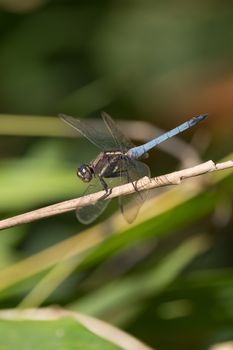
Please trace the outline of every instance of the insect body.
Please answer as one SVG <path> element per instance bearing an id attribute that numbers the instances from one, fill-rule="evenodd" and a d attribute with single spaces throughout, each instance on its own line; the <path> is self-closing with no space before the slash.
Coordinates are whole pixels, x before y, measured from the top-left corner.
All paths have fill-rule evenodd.
<path id="1" fill-rule="evenodd" d="M 159 144 L 199 123 L 207 117 L 207 114 L 200 115 L 192 118 L 179 126 L 144 144 L 139 146 L 134 146 L 132 142 L 125 136 L 117 126 L 111 117 L 103 112 L 102 117 L 105 124 L 105 129 L 99 130 L 93 128 L 84 121 L 65 115 L 61 115 L 62 120 L 74 128 L 85 137 L 100 149 L 101 151 L 95 159 L 88 164 L 83 164 L 77 169 L 77 174 L 80 179 L 85 182 L 90 182 L 97 181 L 97 186 L 90 186 L 85 194 L 98 191 L 98 183 L 106 191 L 106 195 L 98 201 L 95 204 L 77 209 L 77 216 L 80 221 L 84 223 L 89 223 L 96 219 L 105 208 L 108 202 L 106 198 L 109 192 L 112 180 L 118 179 L 120 183 L 134 182 L 142 177 L 146 176 L 150 177 L 150 171 L 147 165 L 140 161 L 148 154 L 146 153 Z M 141 205 L 145 199 L 146 195 L 144 192 L 139 193 L 135 187 L 136 192 L 129 196 L 119 197 L 119 205 L 124 216 L 128 222 L 132 222 L 135 218 Z M 129 199 L 133 199 L 135 204 L 133 210 L 129 204 Z"/>

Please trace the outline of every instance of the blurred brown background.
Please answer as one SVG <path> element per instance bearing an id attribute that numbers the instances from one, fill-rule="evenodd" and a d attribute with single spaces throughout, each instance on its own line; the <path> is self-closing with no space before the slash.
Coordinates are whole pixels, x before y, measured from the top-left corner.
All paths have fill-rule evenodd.
<path id="1" fill-rule="evenodd" d="M 212 159 L 217 162 L 232 152 L 233 138 L 233 3 L 225 1 L 177 1 L 173 2 L 129 0 L 119 1 L 25 0 L 0 0 L 0 210 L 2 218 L 80 195 L 84 189 L 75 176 L 76 164 L 89 161 L 97 152 L 83 139 L 68 138 L 69 131 L 57 117 L 59 112 L 81 117 L 100 117 L 100 111 L 104 110 L 120 121 L 144 121 L 167 130 L 195 115 L 208 112 L 210 118 L 204 123 L 182 135 L 184 151 L 191 146 L 200 161 Z M 102 252 L 71 274 L 42 304 L 49 305 L 54 303 L 79 310 L 79 301 L 117 277 L 119 282 L 131 275 L 140 277 L 157 264 L 164 255 L 171 253 L 184 239 L 197 233 L 207 235 L 212 247 L 190 265 L 184 263 L 184 275 L 176 277 L 164 289 L 144 295 L 130 308 L 137 309 L 136 316 L 116 317 L 126 309 L 119 304 L 118 310 L 87 307 L 89 298 L 82 311 L 115 323 L 157 349 L 210 349 L 215 342 L 233 339 L 232 229 L 232 175 L 222 182 L 213 182 L 206 177 L 206 195 L 188 204 L 184 203 L 181 212 L 169 212 L 159 221 L 155 217 L 154 226 L 146 221 L 140 235 L 145 249 L 141 251 L 133 237 L 137 237 L 137 228 L 129 234 L 126 246 L 120 244 L 115 250 L 109 247 L 109 256 Z M 1 308 L 16 307 L 40 278 L 32 265 L 31 279 L 24 284 L 24 277 L 6 283 L 9 293 L 4 293 L 6 287 L 1 282 L 8 266 L 17 266 L 17 262 L 84 230 L 72 213 L 4 231 L 0 235 L 0 262 L 4 275 L 0 273 Z M 179 162 L 182 151 L 175 151 L 172 143 L 170 148 L 178 154 L 176 158 L 169 153 L 153 150 L 149 162 L 153 175 L 170 172 L 183 166 Z M 135 142 L 150 138 L 149 134 L 141 135 L 140 127 L 134 135 L 131 123 L 128 129 Z M 109 217 L 117 207 L 114 203 L 100 221 Z M 159 251 L 154 239 L 158 233 Z M 116 270 L 119 265 L 127 266 L 121 271 Z M 170 234 L 169 239 L 162 236 L 165 231 Z M 128 263 L 133 256 L 137 256 L 138 260 Z M 186 224 L 178 225 L 176 220 L 180 220 Z M 18 268 L 17 277 L 23 271 Z"/>

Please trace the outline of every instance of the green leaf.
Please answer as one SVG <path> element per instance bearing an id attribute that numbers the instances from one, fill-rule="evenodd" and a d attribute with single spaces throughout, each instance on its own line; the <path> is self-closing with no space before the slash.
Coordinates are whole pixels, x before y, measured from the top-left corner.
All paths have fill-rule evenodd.
<path id="1" fill-rule="evenodd" d="M 32 349 L 37 350 L 59 350 L 57 349 L 64 350 L 116 350 L 121 348 L 99 337 L 74 320 L 66 318 L 58 320 L 41 321 L 23 320 L 0 320 L 0 349 L 11 350 L 17 349 L 30 350 Z"/>
<path id="2" fill-rule="evenodd" d="M 0 348 L 7 350 L 22 349 L 26 350 L 33 349 L 54 350 L 52 349 L 71 350 L 110 350 L 125 349 L 132 350 L 136 349 L 141 350 L 152 350 L 149 347 L 130 335 L 117 328 L 97 319 L 83 314 L 71 312 L 60 308 L 49 308 L 37 309 L 9 309 L 0 311 Z"/>

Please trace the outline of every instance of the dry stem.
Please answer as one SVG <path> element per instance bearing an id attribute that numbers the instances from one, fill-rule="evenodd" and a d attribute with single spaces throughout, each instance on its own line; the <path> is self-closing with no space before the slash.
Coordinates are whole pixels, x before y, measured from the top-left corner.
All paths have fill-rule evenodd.
<path id="1" fill-rule="evenodd" d="M 189 178 L 218 170 L 222 170 L 233 167 L 233 160 L 215 164 L 212 160 L 202 163 L 193 167 L 152 178 L 145 177 L 137 181 L 134 186 L 130 183 L 113 188 L 111 194 L 107 198 L 109 199 L 124 195 L 130 194 L 134 192 L 136 187 L 138 191 L 171 185 L 177 185 L 181 183 L 183 179 Z M 0 229 L 8 228 L 25 223 L 28 223 L 36 220 L 70 211 L 77 209 L 75 208 L 86 206 L 94 203 L 104 195 L 105 191 L 101 191 L 89 195 L 65 201 L 45 207 L 19 215 L 0 221 Z"/>

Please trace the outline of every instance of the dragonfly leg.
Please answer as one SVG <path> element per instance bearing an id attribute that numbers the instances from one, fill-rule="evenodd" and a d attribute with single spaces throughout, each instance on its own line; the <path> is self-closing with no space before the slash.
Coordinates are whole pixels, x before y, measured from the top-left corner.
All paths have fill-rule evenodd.
<path id="1" fill-rule="evenodd" d="M 99 200 L 103 200 L 109 196 L 112 192 L 112 189 L 108 187 L 108 186 L 104 179 L 102 178 L 104 177 L 99 176 L 99 179 L 103 187 L 103 188 L 106 192 L 104 195 L 99 198 Z"/>
<path id="2" fill-rule="evenodd" d="M 136 186 L 137 180 L 135 184 L 134 182 L 130 177 L 127 171 L 127 180 L 129 184 L 130 182 L 133 186 L 136 192 L 139 192 L 137 188 L 137 184 Z"/>
<path id="3" fill-rule="evenodd" d="M 135 182 L 130 176 L 128 172 L 126 170 L 127 181 L 131 183 L 133 186 L 135 190 L 141 198 L 143 197 L 141 192 L 139 190 L 138 192 L 137 183 L 138 179 L 137 178 Z M 135 165 L 132 161 L 131 165 L 135 168 Z"/>
<path id="4" fill-rule="evenodd" d="M 137 188 L 136 184 L 133 183 L 134 181 L 129 175 L 128 171 L 126 170 L 120 170 L 122 171 L 118 171 L 112 174 L 111 173 L 111 178 L 120 177 L 126 177 L 128 183 L 132 183 L 132 184 L 136 192 L 139 192 Z M 132 165 L 135 169 L 135 166 L 132 162 Z M 137 184 L 137 181 L 136 182 Z"/>

